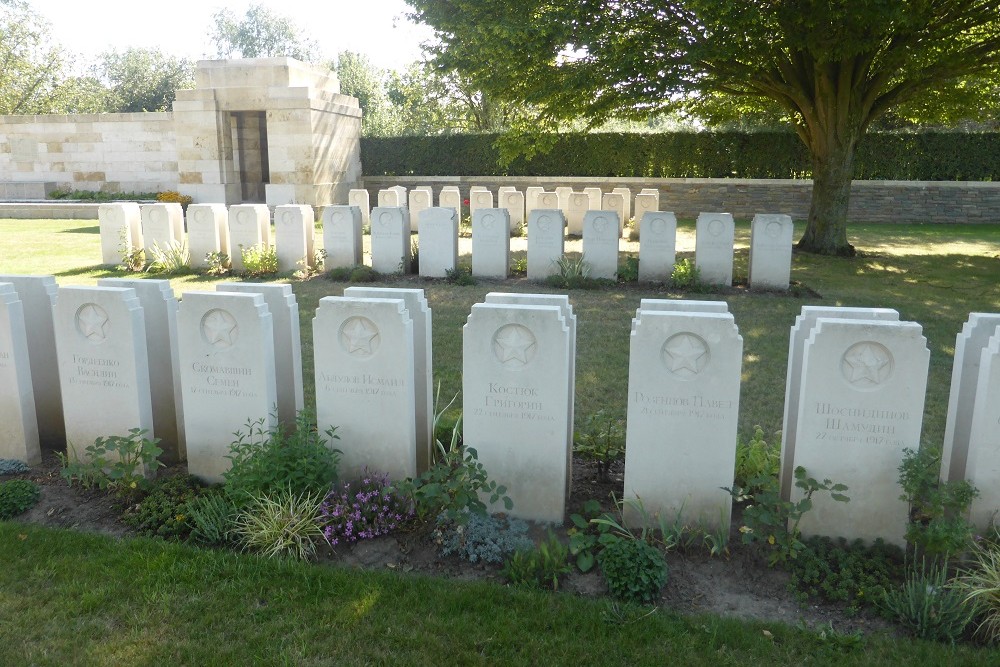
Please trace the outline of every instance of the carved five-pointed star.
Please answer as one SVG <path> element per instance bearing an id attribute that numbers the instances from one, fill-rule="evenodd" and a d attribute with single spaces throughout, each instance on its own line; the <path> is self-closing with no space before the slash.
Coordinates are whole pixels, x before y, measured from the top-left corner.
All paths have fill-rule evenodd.
<path id="1" fill-rule="evenodd" d="M 504 362 L 515 359 L 526 365 L 528 359 L 528 353 L 536 342 L 534 336 L 527 330 L 519 326 L 510 326 L 495 338 L 499 351 L 499 361 Z"/>
<path id="2" fill-rule="evenodd" d="M 208 343 L 214 345 L 230 346 L 233 342 L 233 332 L 236 327 L 236 321 L 229 315 L 221 311 L 217 310 L 209 314 L 205 319 L 203 325 L 204 334 Z"/>
<path id="3" fill-rule="evenodd" d="M 692 374 L 696 374 L 700 371 L 699 362 L 706 354 L 707 350 L 702 342 L 690 334 L 681 334 L 667 344 L 665 350 L 669 358 L 669 369 L 674 372 L 688 369 Z"/>
<path id="4" fill-rule="evenodd" d="M 881 373 L 883 368 L 888 364 L 889 360 L 884 353 L 873 345 L 866 344 L 859 347 L 847 356 L 846 361 L 851 368 L 849 381 L 855 382 L 862 380 L 868 380 L 874 384 L 879 384 L 882 380 Z"/>
<path id="5" fill-rule="evenodd" d="M 347 345 L 347 349 L 348 353 L 353 353 L 359 351 L 367 354 L 371 354 L 373 350 L 373 340 L 378 332 L 372 327 L 362 318 L 354 318 L 344 326 L 343 332 L 344 339 Z"/>
<path id="6" fill-rule="evenodd" d="M 104 326 L 109 319 L 102 309 L 93 304 L 89 304 L 81 310 L 78 318 L 80 329 L 84 336 L 93 340 L 105 340 L 105 333 Z"/>

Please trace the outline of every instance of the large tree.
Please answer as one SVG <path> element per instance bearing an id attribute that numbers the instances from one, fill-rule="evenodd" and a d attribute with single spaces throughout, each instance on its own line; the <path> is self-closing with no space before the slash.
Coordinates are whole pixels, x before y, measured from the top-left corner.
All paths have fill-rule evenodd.
<path id="1" fill-rule="evenodd" d="M 76 98 L 75 80 L 67 83 L 65 71 L 67 58 L 65 53 L 59 46 L 52 43 L 48 23 L 31 9 L 26 3 L 15 0 L 0 2 L 0 115 L 52 113 L 75 109 L 72 100 Z"/>
<path id="2" fill-rule="evenodd" d="M 179 89 L 194 87 L 194 65 L 188 60 L 167 55 L 157 49 L 129 48 L 123 52 L 111 51 L 104 53 L 95 67 L 95 72 L 100 80 L 105 82 L 109 90 L 107 111 L 118 112 L 169 111 Z"/>
<path id="3" fill-rule="evenodd" d="M 408 0 L 418 19 L 434 27 L 438 41 L 434 58 L 440 67 L 464 73 L 487 93 L 537 107 L 546 121 L 583 115 L 597 122 L 612 116 L 641 117 L 700 97 L 717 96 L 775 104 L 786 114 L 812 155 L 813 194 L 806 231 L 798 247 L 823 254 L 853 254 L 847 239 L 847 215 L 856 146 L 872 122 L 903 104 L 919 109 L 919 99 L 961 88 L 960 80 L 981 75 L 995 81 L 1000 53 L 1000 12 L 996 0 Z"/>
<path id="4" fill-rule="evenodd" d="M 260 4 L 255 4 L 248 7 L 243 16 L 239 16 L 229 9 L 223 8 L 213 15 L 214 22 L 210 32 L 211 39 L 216 44 L 218 58 L 255 58 L 288 56 L 308 62 L 318 62 L 321 58 L 319 44 L 306 35 L 304 30 L 288 17 L 277 14 Z"/>

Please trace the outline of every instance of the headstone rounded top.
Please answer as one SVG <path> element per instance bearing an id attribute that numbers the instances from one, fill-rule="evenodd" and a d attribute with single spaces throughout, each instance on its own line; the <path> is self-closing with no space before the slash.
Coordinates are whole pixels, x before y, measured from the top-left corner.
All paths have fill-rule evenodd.
<path id="1" fill-rule="evenodd" d="M 281 221 L 283 224 L 288 225 L 292 224 L 295 220 L 295 216 L 293 212 L 289 211 L 282 212 Z"/>
<path id="2" fill-rule="evenodd" d="M 252 217 L 250 211 L 246 210 L 240 210 L 237 214 L 237 221 L 243 224 L 247 224 L 251 221 Z"/>
<path id="3" fill-rule="evenodd" d="M 500 327 L 494 334 L 492 338 L 492 347 L 496 360 L 509 369 L 518 370 L 531 362 L 537 352 L 537 340 L 531 330 L 520 324 L 511 323 Z"/>
<path id="4" fill-rule="evenodd" d="M 724 229 L 724 225 L 722 221 L 716 218 L 709 221 L 707 228 L 709 233 L 713 236 L 719 236 L 723 233 Z"/>
<path id="5" fill-rule="evenodd" d="M 711 355 L 709 347 L 705 340 L 696 334 L 688 332 L 681 332 L 672 336 L 665 341 L 661 349 L 661 360 L 669 374 L 680 380 L 690 380 L 696 377 L 709 363 Z"/>
<path id="6" fill-rule="evenodd" d="M 109 318 L 107 313 L 100 305 L 93 303 L 86 303 L 77 310 L 75 317 L 75 322 L 78 334 L 92 344 L 99 344 L 105 342 L 109 326 Z"/>
<path id="7" fill-rule="evenodd" d="M 381 226 L 388 226 L 392 220 L 392 216 L 389 212 L 383 211 L 379 216 L 379 222 Z"/>
<path id="8" fill-rule="evenodd" d="M 201 320 L 201 332 L 204 342 L 218 349 L 225 349 L 234 345 L 238 337 L 239 331 L 236 319 L 227 310 L 215 308 L 205 313 Z"/>
<path id="9" fill-rule="evenodd" d="M 150 213 L 150 217 L 151 221 L 161 224 L 167 222 L 167 215 L 166 211 L 162 208 L 154 208 Z"/>
<path id="10" fill-rule="evenodd" d="M 841 370 L 845 379 L 853 388 L 865 391 L 876 390 L 892 376 L 894 369 L 894 361 L 893 356 L 887 348 L 879 343 L 872 341 L 863 341 L 853 345 L 845 351 L 841 363 Z"/>
<path id="11" fill-rule="evenodd" d="M 339 338 L 342 348 L 349 354 L 356 357 L 371 357 L 380 345 L 380 333 L 376 324 L 368 318 L 363 316 L 353 316 L 346 319 L 340 327 Z"/>
<path id="12" fill-rule="evenodd" d="M 772 221 L 767 223 L 765 227 L 765 232 L 769 237 L 774 238 L 778 237 L 782 231 L 782 225 L 776 221 Z"/>
<path id="13" fill-rule="evenodd" d="M 200 208 L 195 211 L 194 216 L 194 220 L 199 223 L 203 224 L 208 222 L 209 218 L 209 211 Z"/>

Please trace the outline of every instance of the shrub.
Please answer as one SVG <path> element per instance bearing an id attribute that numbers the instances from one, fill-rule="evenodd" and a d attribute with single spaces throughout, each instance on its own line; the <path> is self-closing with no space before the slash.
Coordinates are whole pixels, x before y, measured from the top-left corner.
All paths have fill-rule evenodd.
<path id="1" fill-rule="evenodd" d="M 135 273 L 143 271 L 145 264 L 145 256 L 144 249 L 140 246 L 132 246 L 129 236 L 129 231 L 126 226 L 120 229 L 118 250 L 120 262 L 116 268 L 121 271 L 128 273 Z"/>
<path id="2" fill-rule="evenodd" d="M 612 465 L 616 462 L 624 459 L 625 449 L 625 431 L 623 421 L 608 416 L 603 410 L 588 416 L 583 428 L 575 434 L 574 443 L 574 450 L 581 458 L 595 462 L 597 469 L 597 480 L 603 482 L 610 482 L 609 472 Z"/>
<path id="3" fill-rule="evenodd" d="M 411 511 L 397 495 L 389 484 L 387 475 L 374 474 L 366 470 L 362 479 L 354 484 L 348 482 L 330 492 L 323 501 L 320 514 L 320 522 L 323 527 L 323 534 L 330 546 L 373 538 L 393 531 L 411 515 Z"/>
<path id="4" fill-rule="evenodd" d="M 185 210 L 189 204 L 193 203 L 193 198 L 187 195 L 183 195 L 175 191 L 166 191 L 156 194 L 156 201 L 163 203 L 180 203 Z"/>
<path id="5" fill-rule="evenodd" d="M 40 486 L 28 480 L 17 479 L 0 482 L 0 520 L 8 520 L 28 510 L 36 504 L 40 496 Z"/>
<path id="6" fill-rule="evenodd" d="M 734 485 L 744 488 L 747 492 L 754 493 L 760 491 L 760 486 L 750 485 L 750 480 L 757 480 L 774 477 L 778 475 L 780 463 L 780 446 L 770 446 L 763 438 L 763 430 L 759 425 L 754 427 L 754 436 L 745 444 L 741 439 L 737 439 Z"/>
<path id="7" fill-rule="evenodd" d="M 539 544 L 537 548 L 529 548 L 517 550 L 505 562 L 503 573 L 512 584 L 537 588 L 547 588 L 558 590 L 560 579 L 573 570 L 569 562 L 569 548 L 560 542 L 550 531 L 547 539 Z"/>
<path id="8" fill-rule="evenodd" d="M 902 462 L 899 467 L 899 482 L 904 492 L 900 498 L 908 503 L 911 511 L 905 539 L 915 548 L 919 556 L 946 557 L 950 554 L 962 553 L 970 547 L 973 534 L 973 526 L 965 519 L 969 506 L 979 492 L 966 480 L 942 482 L 939 478 L 941 453 L 938 447 L 926 446 L 917 451 L 905 448 Z"/>
<path id="9" fill-rule="evenodd" d="M 624 283 L 637 282 L 639 278 L 639 259 L 637 255 L 633 254 L 626 254 L 618 268 L 617 275 L 618 282 Z"/>
<path id="10" fill-rule="evenodd" d="M 597 286 L 597 282 L 589 279 L 591 268 L 589 263 L 585 261 L 584 255 L 582 254 L 578 257 L 563 255 L 557 260 L 553 260 L 557 269 L 556 273 L 546 277 L 545 282 L 550 286 L 563 289 L 592 288 Z"/>
<path id="11" fill-rule="evenodd" d="M 85 488 L 98 488 L 122 495 L 130 495 L 149 488 L 151 483 L 146 476 L 164 465 L 157 459 L 162 453 L 158 439 L 149 440 L 143 437 L 147 430 L 136 428 L 130 430 L 127 436 L 98 437 L 94 443 L 86 448 L 85 461 L 70 460 L 67 456 L 60 454 L 62 465 L 61 475 L 69 484 L 78 483 Z"/>
<path id="12" fill-rule="evenodd" d="M 322 538 L 322 532 L 318 522 L 322 495 L 313 493 L 297 494 L 289 488 L 253 497 L 235 519 L 234 532 L 245 549 L 272 558 L 292 558 L 306 561 L 314 555 L 317 541 Z"/>
<path id="13" fill-rule="evenodd" d="M 851 613 L 877 604 L 893 586 L 892 575 L 898 568 L 902 560 L 902 550 L 878 540 L 871 546 L 867 546 L 860 540 L 849 543 L 841 537 L 835 541 L 826 537 L 813 537 L 804 541 L 804 547 L 789 565 L 791 576 L 789 587 L 802 603 L 809 598 L 819 598 L 832 602 L 844 604 Z"/>
<path id="14" fill-rule="evenodd" d="M 946 567 L 939 564 L 928 564 L 923 560 L 919 570 L 915 565 L 911 568 L 904 585 L 886 593 L 882 601 L 884 608 L 899 622 L 910 629 L 918 638 L 939 641 L 955 642 L 962 634 L 974 615 L 975 606 L 965 602 L 966 595 L 960 588 L 949 585 Z"/>
<path id="15" fill-rule="evenodd" d="M 977 614 L 976 634 L 988 642 L 994 644 L 1000 641 L 1000 545 L 995 542 L 983 540 L 976 544 L 972 551 L 971 567 L 963 571 L 957 579 L 956 584 L 964 594 L 966 603 L 974 606 Z"/>
<path id="16" fill-rule="evenodd" d="M 701 277 L 700 271 L 693 260 L 686 258 L 675 263 L 671 275 L 671 286 L 681 289 L 688 289 L 694 291 L 699 291 L 705 287 Z"/>
<path id="17" fill-rule="evenodd" d="M 19 474 L 29 472 L 30 468 L 23 462 L 19 460 L 0 458 L 0 476 Z"/>
<path id="18" fill-rule="evenodd" d="M 190 528 L 190 539 L 194 542 L 208 546 L 222 546 L 231 543 L 238 510 L 231 496 L 222 489 L 210 489 L 188 502 L 184 508 Z"/>
<path id="19" fill-rule="evenodd" d="M 123 522 L 143 535 L 182 540 L 188 536 L 191 529 L 187 508 L 188 504 L 202 494 L 203 486 L 194 476 L 183 474 L 155 481 L 147 495 L 137 503 L 128 507 L 122 517 Z"/>
<path id="20" fill-rule="evenodd" d="M 366 265 L 358 265 L 350 267 L 338 267 L 330 269 L 326 274 L 326 277 L 331 280 L 341 282 L 374 282 L 380 279 L 382 276 L 371 267 Z"/>
<path id="21" fill-rule="evenodd" d="M 247 247 L 240 245 L 240 250 L 243 266 L 242 277 L 264 277 L 276 275 L 278 271 L 277 251 L 274 246 L 255 245 Z"/>
<path id="22" fill-rule="evenodd" d="M 443 513 L 438 519 L 438 528 L 435 532 L 442 556 L 454 554 L 470 562 L 500 563 L 510 554 L 516 551 L 533 548 L 534 544 L 527 536 L 528 525 L 520 520 L 493 516 L 483 513 L 473 513 L 461 522 L 450 521 Z"/>
<path id="23" fill-rule="evenodd" d="M 265 430 L 263 419 L 247 423 L 245 432 L 236 432 L 237 440 L 230 445 L 231 468 L 223 474 L 227 489 L 238 504 L 248 498 L 258 498 L 270 493 L 286 489 L 297 496 L 315 492 L 322 498 L 336 481 L 340 452 L 327 446 L 328 440 L 320 435 L 316 428 L 314 414 L 303 410 L 296 416 L 296 428 L 289 433 L 281 424 L 270 430 Z M 331 439 L 338 439 L 333 428 L 326 432 Z"/>
<path id="24" fill-rule="evenodd" d="M 222 276 L 227 274 L 231 268 L 231 263 L 230 258 L 227 254 L 219 252 L 208 252 L 205 257 L 206 264 L 205 273 L 211 276 Z"/>
<path id="25" fill-rule="evenodd" d="M 168 274 L 168 275 L 185 273 L 190 271 L 190 253 L 186 241 L 172 241 L 165 247 L 155 245 L 150 248 L 151 259 L 146 271 L 151 273 Z"/>
<path id="26" fill-rule="evenodd" d="M 472 274 L 471 266 L 464 264 L 459 264 L 453 269 L 448 269 L 445 271 L 446 275 L 446 282 L 461 286 L 471 286 L 478 283 Z"/>
<path id="27" fill-rule="evenodd" d="M 623 600 L 633 602 L 652 602 L 658 598 L 667 578 L 667 565 L 662 553 L 655 547 L 642 540 L 623 539 L 614 542 L 605 547 L 597 557 L 603 575 L 612 594 Z"/>

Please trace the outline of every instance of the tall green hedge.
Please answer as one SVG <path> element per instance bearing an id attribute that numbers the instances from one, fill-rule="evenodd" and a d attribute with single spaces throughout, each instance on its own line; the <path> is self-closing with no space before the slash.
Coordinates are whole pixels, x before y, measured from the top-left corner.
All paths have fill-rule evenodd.
<path id="1" fill-rule="evenodd" d="M 677 178 L 807 178 L 812 174 L 809 153 L 794 134 L 786 132 L 705 132 L 699 133 L 626 134 L 618 133 L 560 135 L 552 151 L 526 160 L 521 158 L 504 168 L 498 167 L 497 135 L 463 135 L 362 138 L 361 157 L 365 175 L 476 176 L 565 176 Z M 859 146 L 855 166 L 855 178 L 885 180 L 1000 180 L 1000 133 L 925 132 L 904 134 L 869 134 Z"/>

